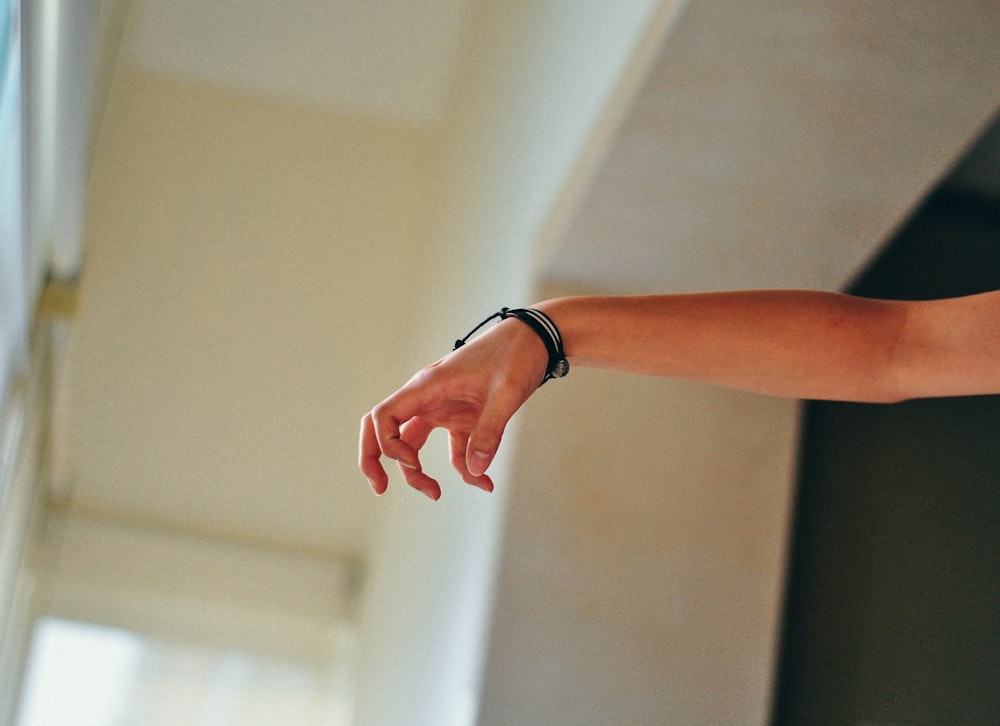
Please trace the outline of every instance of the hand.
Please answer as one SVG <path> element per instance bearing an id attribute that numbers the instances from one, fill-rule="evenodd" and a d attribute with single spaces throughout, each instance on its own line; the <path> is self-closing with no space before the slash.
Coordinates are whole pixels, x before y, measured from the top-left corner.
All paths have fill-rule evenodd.
<path id="1" fill-rule="evenodd" d="M 363 417 L 360 431 L 359 466 L 376 494 L 384 493 L 388 485 L 388 477 L 380 460 L 382 454 L 396 461 L 403 476 L 409 485 L 436 501 L 441 495 L 440 483 L 422 471 L 419 452 L 433 430 L 440 427 L 448 430 L 451 464 L 465 482 L 491 492 L 495 486 L 486 471 L 496 454 L 507 422 L 541 383 L 548 361 L 544 345 L 534 332 L 520 321 L 509 319 L 497 324 L 481 335 L 439 361 L 419 371 L 409 382 Z"/>

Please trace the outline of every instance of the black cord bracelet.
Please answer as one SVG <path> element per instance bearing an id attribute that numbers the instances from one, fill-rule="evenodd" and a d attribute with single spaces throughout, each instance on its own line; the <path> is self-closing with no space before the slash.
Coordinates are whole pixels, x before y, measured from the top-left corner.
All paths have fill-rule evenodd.
<path id="1" fill-rule="evenodd" d="M 566 357 L 560 332 L 551 319 L 541 311 L 531 308 L 504 308 L 485 319 L 464 337 L 455 341 L 453 351 L 463 346 L 471 336 L 492 320 L 498 318 L 502 320 L 512 317 L 517 319 L 529 326 L 538 336 L 546 347 L 549 359 L 544 378 L 539 385 L 545 384 L 549 379 L 565 376 L 569 370 L 569 363 Z"/>

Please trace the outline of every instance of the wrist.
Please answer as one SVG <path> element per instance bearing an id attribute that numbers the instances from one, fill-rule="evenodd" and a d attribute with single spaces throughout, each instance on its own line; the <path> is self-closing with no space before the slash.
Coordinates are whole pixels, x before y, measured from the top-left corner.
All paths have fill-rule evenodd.
<path id="1" fill-rule="evenodd" d="M 539 353 L 543 354 L 541 365 L 542 374 L 537 385 L 542 385 L 551 378 L 565 376 L 569 369 L 560 332 L 552 320 L 542 311 L 532 308 L 510 308 L 504 307 L 481 322 L 465 336 L 456 340 L 453 351 L 460 349 L 485 326 L 498 317 L 502 324 L 511 319 L 516 319 L 514 323 L 496 326 L 482 335 L 493 340 L 505 339 L 498 355 L 505 359 L 507 367 L 514 365 L 523 370 L 534 367 L 533 358 L 537 359 Z"/>
<path id="2" fill-rule="evenodd" d="M 580 344 L 582 336 L 577 324 L 576 298 L 567 297 L 549 299 L 533 304 L 532 308 L 541 312 L 550 319 L 560 332 L 563 352 L 566 358 L 572 359 L 580 355 Z"/>
<path id="3" fill-rule="evenodd" d="M 515 318 L 526 326 L 536 335 L 546 349 L 547 359 L 545 374 L 541 382 L 543 384 L 552 378 L 562 378 L 569 372 L 569 366 L 564 349 L 561 333 L 555 323 L 547 314 L 536 308 L 503 308 L 500 312 L 501 319 Z"/>
<path id="4" fill-rule="evenodd" d="M 536 380 L 539 385 L 544 379 L 548 364 L 548 352 L 543 342 L 533 330 L 519 320 L 508 318 L 503 320 L 495 327 L 494 332 L 503 338 L 503 350 L 501 354 L 507 357 L 506 367 L 510 369 L 515 367 L 526 372 L 531 371 L 531 378 Z"/>
<path id="5" fill-rule="evenodd" d="M 567 296 L 544 300 L 533 306 L 551 318 L 560 330 L 566 357 L 573 366 L 603 368 L 611 366 L 621 353 L 619 332 L 631 318 L 632 298 L 617 296 Z"/>

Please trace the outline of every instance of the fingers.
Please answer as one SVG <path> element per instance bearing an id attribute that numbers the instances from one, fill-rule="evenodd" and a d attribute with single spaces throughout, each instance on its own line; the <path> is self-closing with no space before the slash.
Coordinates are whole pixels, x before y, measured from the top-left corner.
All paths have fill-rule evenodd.
<path id="1" fill-rule="evenodd" d="M 421 467 L 417 451 L 403 440 L 401 433 L 401 425 L 413 417 L 416 413 L 389 413 L 389 398 L 369 414 L 377 444 L 382 454 L 412 469 L 420 470 Z"/>
<path id="2" fill-rule="evenodd" d="M 398 467 L 407 484 L 435 501 L 441 497 L 441 489 L 439 483 L 420 469 L 414 469 L 399 460 Z M 418 451 L 423 447 L 434 427 L 423 418 L 412 418 L 400 428 L 400 438 L 411 450 Z"/>
<path id="3" fill-rule="evenodd" d="M 465 482 L 491 493 L 494 489 L 493 479 L 483 473 L 476 475 L 470 472 L 467 465 L 467 457 L 469 436 L 460 432 L 451 431 L 450 436 L 450 458 L 452 466 L 460 475 Z"/>
<path id="4" fill-rule="evenodd" d="M 384 452 L 377 435 L 377 426 L 373 412 L 364 416 L 361 423 L 359 466 L 377 495 L 383 494 L 388 488 L 388 476 L 380 460 Z M 466 464 L 469 436 L 462 431 L 450 431 L 450 449 L 452 465 L 465 482 L 491 493 L 494 489 L 493 480 L 482 472 L 475 474 L 471 472 Z M 389 440 L 404 450 L 416 454 L 427 441 L 434 426 L 424 419 L 416 416 L 401 426 L 388 428 Z M 441 487 L 437 481 L 423 472 L 419 465 L 415 468 L 402 460 L 397 460 L 399 470 L 407 484 L 435 501 L 441 497 Z"/>
<path id="5" fill-rule="evenodd" d="M 465 465 L 465 460 L 468 435 L 459 431 L 449 431 L 450 442 L 451 462 L 464 481 L 488 492 L 492 492 L 494 487 L 492 480 L 486 475 L 476 476 L 471 474 Z M 415 470 L 400 463 L 399 470 L 408 484 L 433 500 L 440 499 L 441 489 L 438 481 L 427 475 L 421 470 Z M 401 427 L 401 438 L 412 449 L 420 451 L 435 427 L 422 418 L 413 418 Z"/>
<path id="6" fill-rule="evenodd" d="M 432 500 L 437 501 L 441 496 L 441 489 L 439 484 L 436 480 L 422 472 L 410 468 L 399 462 L 398 467 L 406 483 Z"/>
<path id="7" fill-rule="evenodd" d="M 422 473 L 416 451 L 425 443 L 431 428 L 418 419 L 412 419 L 405 427 L 400 427 L 397 421 L 391 417 L 378 424 L 379 416 L 374 410 L 362 417 L 359 446 L 359 467 L 368 480 L 375 495 L 382 495 L 388 488 L 388 476 L 380 460 L 383 454 L 396 459 L 407 483 L 434 499 L 440 498 L 440 487 L 436 481 Z M 388 447 L 395 455 L 387 452 Z"/>
<path id="8" fill-rule="evenodd" d="M 468 346 L 419 372 L 404 386 L 376 407 L 362 419 L 359 465 L 377 495 L 383 493 L 388 485 L 388 477 L 380 460 L 383 455 L 396 461 L 404 478 L 409 485 L 436 500 L 441 494 L 439 483 L 424 473 L 419 458 L 419 453 L 434 427 L 446 428 L 450 434 L 451 464 L 465 481 L 486 491 L 493 491 L 493 482 L 486 472 L 494 458 L 507 422 L 537 387 L 534 366 L 516 366 L 517 375 L 509 375 L 512 368 L 506 356 L 497 357 L 491 350 L 497 346 L 487 333 L 478 340 L 480 348 Z M 529 341 L 537 348 L 537 340 L 532 336 Z M 508 328 L 505 332 L 518 332 L 520 328 Z"/>
<path id="9" fill-rule="evenodd" d="M 377 495 L 381 495 L 386 491 L 388 484 L 388 477 L 380 461 L 382 450 L 378 442 L 371 412 L 362 417 L 360 432 L 359 451 L 359 467 L 368 480 L 373 491 Z"/>
<path id="10" fill-rule="evenodd" d="M 388 477 L 381 463 L 381 455 L 397 460 L 401 469 L 419 472 L 421 468 L 417 452 L 423 441 L 419 442 L 416 447 L 404 440 L 399 422 L 391 416 L 380 416 L 377 408 L 362 418 L 359 447 L 359 467 L 370 483 L 372 490 L 378 495 L 384 494 L 388 486 Z"/>
<path id="11" fill-rule="evenodd" d="M 486 400 L 476 423 L 468 438 L 465 457 L 465 468 L 472 477 L 482 477 L 492 462 L 497 452 L 507 423 L 525 399 L 514 390 L 497 390 Z"/>

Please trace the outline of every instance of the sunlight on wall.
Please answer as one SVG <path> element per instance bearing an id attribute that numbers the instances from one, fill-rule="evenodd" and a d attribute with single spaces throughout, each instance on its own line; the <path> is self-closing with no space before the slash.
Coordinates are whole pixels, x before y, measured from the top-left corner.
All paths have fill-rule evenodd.
<path id="1" fill-rule="evenodd" d="M 141 656 L 142 644 L 140 637 L 129 632 L 104 627 L 54 619 L 42 619 L 36 627 L 25 682 L 22 706 L 18 720 L 19 726 L 54 726 L 71 722 L 94 723 L 115 723 L 119 718 Z"/>
<path id="2" fill-rule="evenodd" d="M 141 724 L 152 726 L 181 723 L 221 726 L 251 723 L 260 725 L 293 723 L 308 726 L 332 726 L 346 723 L 347 703 L 336 683 L 336 669 L 313 662 L 270 657 L 238 649 L 159 639 L 128 630 L 53 618 L 42 618 L 35 629 L 18 726 L 60 726 L 70 723 L 93 724 Z"/>

